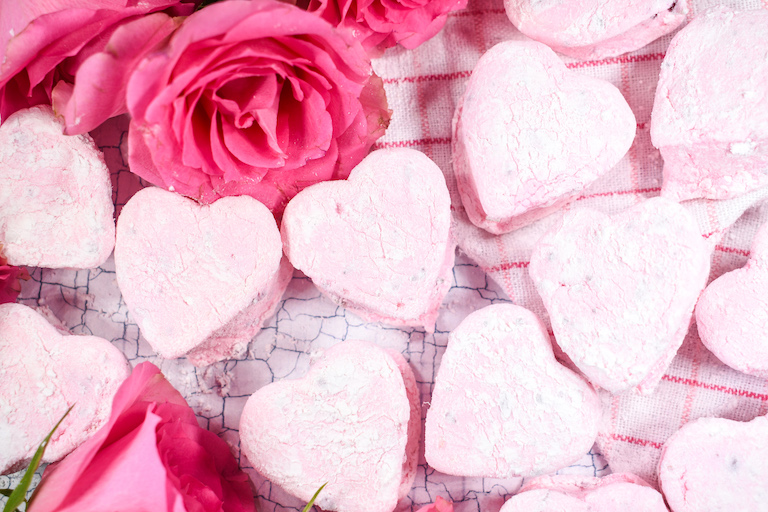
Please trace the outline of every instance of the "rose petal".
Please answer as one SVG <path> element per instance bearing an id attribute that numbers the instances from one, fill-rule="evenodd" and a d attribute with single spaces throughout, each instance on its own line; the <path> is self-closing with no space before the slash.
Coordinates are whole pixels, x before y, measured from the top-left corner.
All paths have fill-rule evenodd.
<path id="1" fill-rule="evenodd" d="M 239 468 L 226 443 L 210 432 L 200 428 L 193 412 L 181 396 L 151 363 L 141 363 L 122 385 L 113 402 L 112 414 L 107 425 L 62 461 L 48 467 L 32 502 L 28 507 L 29 512 L 192 512 L 255 512 L 247 477 Z"/>
<path id="2" fill-rule="evenodd" d="M 25 23 L 13 19 L 13 12 L 5 12 L 5 4 L 0 19 L 1 37 L 7 38 L 1 48 L 5 51 L 0 69 L 0 87 L 15 74 L 32 63 L 34 70 L 29 74 L 35 77 L 46 74 L 67 56 L 72 56 L 104 28 L 100 24 L 111 25 L 115 20 L 123 17 L 112 11 L 96 11 L 92 9 L 74 8 L 43 14 L 37 17 L 27 19 Z M 37 4 L 37 2 L 8 2 L 12 7 L 27 4 Z M 43 63 L 32 62 L 42 50 L 48 50 L 41 55 Z"/>
<path id="3" fill-rule="evenodd" d="M 128 435 L 135 430 L 148 413 L 149 402 L 160 402 L 165 407 L 176 407 L 175 412 L 188 421 L 195 421 L 194 416 L 181 395 L 164 379 L 158 368 L 149 363 L 143 363 L 135 367 L 131 375 L 121 386 L 115 396 L 109 421 L 87 441 L 59 463 L 49 465 L 29 511 L 50 512 L 70 503 L 72 489 L 76 487 L 84 470 L 95 460 L 103 446 L 112 444 L 115 440 Z M 155 462 L 159 463 L 159 457 L 155 448 L 154 453 L 155 459 L 148 460 L 148 471 L 156 470 L 155 466 L 150 465 Z M 82 509 L 61 508 L 61 512 Z M 152 459 L 152 454 L 145 451 L 141 453 Z M 154 428 L 152 428 L 152 445 L 154 450 Z M 156 421 L 149 416 L 145 417 L 151 421 Z M 138 441 L 144 441 L 145 437 L 140 437 Z M 144 474 L 144 468 L 137 473 Z M 142 436 L 146 436 L 148 432 L 142 432 Z M 151 507 L 146 512 L 153 511 Z M 94 510 L 108 510 L 103 508 Z"/>
<path id="4" fill-rule="evenodd" d="M 74 86 L 62 81 L 53 90 L 52 97 L 54 110 L 65 118 L 65 133 L 70 135 L 88 132 L 109 118 L 126 112 L 125 91 L 128 76 L 143 57 L 163 43 L 177 27 L 178 21 L 162 13 L 156 13 L 148 16 L 141 17 L 119 26 L 112 35 L 104 50 L 91 56 L 80 65 L 76 75 Z"/>
<path id="5" fill-rule="evenodd" d="M 235 120 L 235 127 L 240 128 L 247 128 L 252 124 L 253 120 L 249 113 L 259 109 L 270 108 L 274 105 L 278 86 L 278 79 L 273 75 L 262 76 L 256 75 L 229 80 L 215 91 L 215 96 L 222 105 L 229 105 L 228 112 Z M 247 121 L 243 119 L 247 116 L 251 118 Z"/>
<path id="6" fill-rule="evenodd" d="M 213 159 L 219 169 L 222 171 L 225 181 L 234 181 L 246 175 L 251 167 L 238 159 L 228 150 L 224 141 L 224 132 L 221 124 L 221 115 L 217 112 L 210 116 L 210 145 Z M 209 174 L 214 174 L 214 172 L 209 172 Z"/>
<path id="7" fill-rule="evenodd" d="M 294 169 L 307 161 L 323 156 L 328 148 L 332 139 L 333 125 L 330 115 L 326 110 L 323 98 L 315 91 L 311 89 L 303 90 L 301 85 L 294 77 L 291 81 L 292 87 L 284 87 L 280 100 L 280 107 L 278 114 L 277 136 L 279 145 L 288 157 L 285 164 L 286 168 Z M 302 92 L 301 99 L 297 99 L 296 89 Z"/>
<path id="8" fill-rule="evenodd" d="M 4 258 L 0 255 L 0 304 L 15 302 L 21 290 L 19 279 L 30 279 L 27 271 L 23 267 L 19 267 L 7 265 Z"/>
<path id="9" fill-rule="evenodd" d="M 269 170 L 260 182 L 256 183 L 248 180 L 244 180 L 237 182 L 225 182 L 219 179 L 212 179 L 212 192 L 219 196 L 242 195 L 248 195 L 260 201 L 274 212 L 282 212 L 289 200 L 301 190 L 315 183 L 332 179 L 340 179 L 349 175 L 348 170 L 346 176 L 339 172 L 335 164 L 339 158 L 339 151 L 335 139 L 324 156 L 315 160 L 309 160 L 301 167 L 290 171 L 276 170 Z M 290 173 L 287 179 L 284 173 Z"/>
<path id="10" fill-rule="evenodd" d="M 186 512 L 183 503 L 183 499 L 179 490 L 166 484 L 166 470 L 157 452 L 155 430 L 162 418 L 147 409 L 145 418 L 136 429 L 121 437 L 112 444 L 103 447 L 90 462 L 88 470 L 82 473 L 72 487 L 63 495 L 57 512 L 103 512 L 107 510 L 114 512 L 157 512 L 159 504 L 167 505 L 162 509 L 174 512 Z M 34 499 L 29 512 L 52 510 L 47 505 L 42 509 L 43 502 Z M 52 495 L 50 488 L 45 488 L 46 492 L 43 497 Z M 65 470 L 64 463 L 60 463 L 58 471 Z"/>
<path id="11" fill-rule="evenodd" d="M 449 502 L 440 496 L 439 495 L 434 503 L 426 506 L 419 509 L 417 512 L 453 512 L 453 503 Z"/>
<path id="12" fill-rule="evenodd" d="M 140 176 L 157 185 L 167 188 L 169 185 L 165 182 L 164 177 L 157 169 L 152 158 L 152 153 L 145 142 L 145 137 L 143 133 L 146 129 L 131 125 L 129 128 L 128 148 L 131 171 Z"/>
<path id="13" fill-rule="evenodd" d="M 186 166 L 200 167 L 206 174 L 219 175 L 223 172 L 217 167 L 212 152 L 210 134 L 211 115 L 215 112 L 215 107 L 204 94 L 206 91 L 200 90 L 196 99 L 190 102 L 188 97 L 184 106 L 188 113 L 184 129 L 185 139 L 180 139 L 191 142 L 182 145 L 182 163 Z"/>
<path id="14" fill-rule="evenodd" d="M 214 4 L 186 19 L 166 48 L 139 64 L 128 83 L 127 104 L 132 117 L 130 141 L 141 139 L 132 170 L 151 181 L 207 203 L 223 195 L 249 194 L 279 211 L 296 192 L 318 181 L 347 176 L 351 167 L 361 159 L 386 125 L 389 115 L 381 81 L 370 81 L 371 67 L 362 47 L 320 18 L 287 4 L 269 0 L 254 2 L 232 0 Z M 379 86 L 378 94 L 365 90 Z"/>
<path id="15" fill-rule="evenodd" d="M 353 7 L 350 0 L 339 2 L 327 0 L 311 0 L 308 5 L 308 10 L 317 14 L 335 25 L 349 29 L 362 43 L 372 56 L 377 56 L 386 48 L 399 44 L 406 48 L 412 49 L 436 35 L 444 26 L 449 12 L 465 8 L 468 0 L 357 0 Z"/>
<path id="16" fill-rule="evenodd" d="M 18 1 L 4 2 L 0 14 L 0 106 L 0 118 L 4 119 L 17 110 L 38 104 L 50 102 L 54 84 L 62 79 L 71 84 L 81 63 L 94 54 L 102 51 L 117 23 L 155 11 L 164 10 L 173 15 L 186 15 L 191 13 L 195 6 L 193 2 L 180 2 L 176 0 L 153 0 L 138 2 L 131 0 L 99 0 L 93 1 L 47 0 L 45 1 Z M 62 92 L 64 98 L 71 98 L 71 90 Z"/>
<path id="17" fill-rule="evenodd" d="M 248 478 L 239 468 L 226 443 L 211 432 L 201 429 L 195 425 L 167 423 L 158 431 L 158 449 L 170 472 L 170 476 L 178 483 L 178 487 L 185 490 L 185 501 L 188 511 L 197 510 L 208 512 L 220 509 L 221 504 L 226 503 L 224 510 L 230 512 L 252 510 L 253 499 Z"/>
<path id="18" fill-rule="evenodd" d="M 264 129 L 258 124 L 246 129 L 238 128 L 232 123 L 223 123 L 223 132 L 226 149 L 232 153 L 234 157 L 254 168 L 276 168 L 285 166 L 285 154 L 281 151 L 275 151 L 271 148 L 277 143 L 273 136 L 269 137 Z M 257 172 L 250 172 L 251 177 Z"/>

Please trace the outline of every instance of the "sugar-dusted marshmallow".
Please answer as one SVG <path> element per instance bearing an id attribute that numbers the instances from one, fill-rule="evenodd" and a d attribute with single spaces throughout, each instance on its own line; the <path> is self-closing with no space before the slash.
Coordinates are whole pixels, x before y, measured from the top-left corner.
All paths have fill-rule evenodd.
<path id="1" fill-rule="evenodd" d="M 401 355 L 362 341 L 344 341 L 326 351 L 302 379 L 275 382 L 260 389 L 249 398 L 242 413 L 240 424 L 241 448 L 255 469 L 274 483 L 304 501 L 308 501 L 322 484 L 328 482 L 315 503 L 323 510 L 341 512 L 391 512 L 411 488 L 415 477 L 421 428 L 420 400 L 413 371 Z"/>
<path id="2" fill-rule="evenodd" d="M 522 33 L 535 40 L 546 44 L 554 50 L 568 56 L 584 60 L 595 60 L 616 56 L 639 49 L 675 29 L 685 21 L 688 10 L 688 0 L 560 0 L 543 2 L 536 0 L 504 0 L 507 17 Z"/>
<path id="3" fill-rule="evenodd" d="M 692 215 L 678 203 L 662 198 L 651 198 L 612 216 L 585 207 L 568 211 L 537 243 L 531 256 L 529 272 L 549 314 L 556 341 L 573 362 L 594 384 L 615 394 L 633 388 L 642 393 L 650 393 L 661 378 L 687 333 L 695 304 L 706 283 L 710 266 L 709 251 Z"/>
<path id="4" fill-rule="evenodd" d="M 569 475 L 543 476 L 527 481 L 518 493 L 506 502 L 500 512 L 661 512 L 668 512 L 662 495 L 637 476 L 627 473 L 619 473 L 600 478 Z"/>
<path id="5" fill-rule="evenodd" d="M 91 268 L 99 266 L 109 258 L 115 243 L 115 227 L 110 176 L 102 155 L 89 135 L 67 136 L 63 134 L 63 125 L 49 106 L 38 106 L 14 113 L 0 125 L 0 244 L 9 263 L 13 265 L 24 265 L 51 268 Z"/>
<path id="6" fill-rule="evenodd" d="M 352 172 L 348 180 L 319 183 L 300 192 L 289 204 L 284 213 L 281 229 L 286 254 L 294 266 L 306 274 L 318 288 L 336 302 L 367 320 L 399 326 L 418 326 L 433 331 L 440 305 L 451 284 L 455 245 L 451 235 L 450 198 L 442 171 L 425 154 L 409 149 L 386 149 L 372 152 Z"/>
<path id="7" fill-rule="evenodd" d="M 15 303 L 0 305 L 0 474 L 9 473 L 23 469 L 31 460 L 38 446 L 70 406 L 75 406 L 55 433 L 45 452 L 43 462 L 53 462 L 62 458 L 86 440 L 107 421 L 111 410 L 112 399 L 122 381 L 130 375 L 130 366 L 122 353 L 107 340 L 94 336 L 77 336 L 63 335 L 41 315 L 29 307 Z"/>
<path id="8" fill-rule="evenodd" d="M 768 58 L 768 10 L 734 12 L 722 5 L 702 13 L 675 36 L 668 49 L 662 65 L 652 113 L 651 134 L 653 145 L 659 149 L 664 160 L 662 195 L 678 201 L 696 198 L 727 199 L 768 185 Z"/>
<path id="9" fill-rule="evenodd" d="M 721 418 L 701 418 L 685 425 L 667 440 L 663 447 L 659 467 L 659 478 L 662 490 L 672 512 L 765 512 L 768 508 L 768 417 L 760 416 L 749 422 L 742 422 Z"/>
<path id="10" fill-rule="evenodd" d="M 504 478 L 535 475 L 556 470 L 575 462 L 591 448 L 597 435 L 600 407 L 596 392 L 587 382 L 555 360 L 550 340 L 543 324 L 532 312 L 512 304 L 499 304 L 486 307 L 467 316 L 451 334 L 437 374 L 425 426 L 425 456 L 429 465 L 441 472 L 453 475 Z"/>
<path id="11" fill-rule="evenodd" d="M 610 170 L 628 151 L 634 139 L 636 128 L 635 118 L 627 102 L 616 87 L 605 81 L 577 74 L 569 70 L 551 49 L 534 41 L 506 41 L 495 46 L 483 55 L 474 70 L 454 115 L 452 144 L 454 169 L 463 206 L 473 224 L 495 234 L 505 233 L 524 226 L 556 210 L 577 196 L 590 184 Z"/>
<path id="12" fill-rule="evenodd" d="M 133 196 L 124 207 L 118 220 L 115 259 L 117 280 L 124 299 L 143 336 L 161 356 L 171 359 L 187 355 L 194 364 L 202 366 L 243 353 L 248 343 L 274 311 L 291 277 L 292 269 L 282 255 L 280 234 L 273 216 L 265 206 L 249 196 L 223 198 L 210 205 L 202 205 L 174 193 L 153 187 L 142 190 Z"/>
<path id="13" fill-rule="evenodd" d="M 703 344 L 723 362 L 734 369 L 763 378 L 768 378 L 768 224 L 765 224 L 759 231 L 753 243 L 748 261 L 745 267 L 724 274 L 710 284 L 702 294 L 696 308 L 696 318 L 699 335 Z"/>

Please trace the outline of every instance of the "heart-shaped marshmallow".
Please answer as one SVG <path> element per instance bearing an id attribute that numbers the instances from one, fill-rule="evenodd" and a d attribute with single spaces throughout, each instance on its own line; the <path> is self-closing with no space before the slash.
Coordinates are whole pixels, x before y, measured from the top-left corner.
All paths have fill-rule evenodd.
<path id="1" fill-rule="evenodd" d="M 308 501 L 320 485 L 328 482 L 315 503 L 322 510 L 344 512 L 392 512 L 399 500 L 410 491 L 415 476 L 421 427 L 420 402 L 414 374 L 401 355 L 363 341 L 345 341 L 327 350 L 302 380 L 274 382 L 260 389 L 250 397 L 244 408 L 240 423 L 241 448 L 257 471 L 303 501 Z"/>
<path id="2" fill-rule="evenodd" d="M 504 478 L 533 475 L 553 471 L 573 463 L 591 449 L 597 434 L 600 406 L 597 394 L 587 382 L 555 360 L 549 338 L 541 321 L 529 310 L 510 304 L 499 304 L 486 307 L 467 316 L 451 334 L 437 374 L 425 428 L 425 456 L 429 465 L 439 471 L 454 475 Z"/>
<path id="3" fill-rule="evenodd" d="M 572 0 L 565 2 L 543 2 L 535 0 L 504 0 L 507 17 L 522 33 L 535 40 L 544 43 L 557 52 L 580 59 L 601 59 L 619 55 L 639 49 L 676 28 L 685 20 L 688 12 L 688 0 Z"/>
<path id="4" fill-rule="evenodd" d="M 749 259 L 745 267 L 724 274 L 710 284 L 702 294 L 696 308 L 696 318 L 699 336 L 704 345 L 724 363 L 737 370 L 764 378 L 768 378 L 768 224 L 765 224 L 759 231 L 753 243 Z"/>
<path id="5" fill-rule="evenodd" d="M 662 65 L 652 113 L 651 134 L 653 145 L 659 149 L 664 159 L 662 196 L 679 201 L 695 198 L 727 199 L 768 185 L 768 58 L 768 11 L 754 10 L 735 13 L 725 6 L 719 6 L 702 13 L 675 36 L 668 49 Z"/>
<path id="6" fill-rule="evenodd" d="M 450 287 L 455 247 L 450 233 L 451 225 L 450 199 L 443 175 L 438 166 L 422 153 L 409 149 L 388 149 L 372 152 L 353 170 L 348 180 L 316 184 L 299 193 L 286 207 L 281 226 L 285 251 L 293 266 L 305 273 L 321 291 L 338 303 L 369 321 L 378 321 L 398 326 L 422 326 L 432 333 L 441 302 Z"/>
<path id="7" fill-rule="evenodd" d="M 659 478 L 662 490 L 672 512 L 709 512 L 752 511 L 756 512 L 768 510 L 768 421 L 768 417 L 760 416 L 749 422 L 742 422 L 721 418 L 701 418 L 685 425 L 667 440 L 663 447 L 659 467 Z"/>
<path id="8" fill-rule="evenodd" d="M 110 414 L 112 399 L 122 381 L 130 375 L 130 366 L 121 352 L 105 339 L 93 336 L 64 336 L 41 315 L 29 307 L 14 303 L 0 305 L 0 475 L 23 469 L 30 461 L 38 446 L 71 405 L 75 406 L 57 430 L 47 448 L 43 462 L 53 462 L 62 458 L 78 446 L 106 422 Z"/>
<path id="9" fill-rule="evenodd" d="M 628 473 L 619 473 L 600 478 L 563 475 L 538 477 L 525 483 L 520 492 L 505 503 L 500 512 L 562 511 L 573 512 L 668 512 L 662 495 L 639 477 Z"/>
<path id="10" fill-rule="evenodd" d="M 642 393 L 652 392 L 687 334 L 694 306 L 709 274 L 709 251 L 693 217 L 683 206 L 662 198 L 652 198 L 611 217 L 594 210 L 582 208 L 569 211 L 537 243 L 531 256 L 529 272 L 549 314 L 556 342 L 591 382 L 613 393 L 635 388 Z"/>
<path id="11" fill-rule="evenodd" d="M 187 355 L 195 365 L 204 366 L 240 353 L 274 311 L 291 277 L 292 269 L 282 258 L 280 234 L 272 214 L 264 205 L 247 196 L 224 198 L 207 206 L 159 188 L 149 187 L 136 193 L 124 207 L 118 220 L 115 262 L 118 283 L 124 299 L 143 336 L 161 356 L 171 358 Z"/>
<path id="12" fill-rule="evenodd" d="M 550 213 L 575 197 L 587 186 L 611 169 L 631 147 L 636 129 L 636 122 L 633 113 L 618 89 L 608 82 L 570 72 L 552 50 L 542 44 L 531 41 L 507 41 L 497 45 L 483 55 L 474 70 L 456 110 L 453 128 L 453 161 L 462 202 L 472 223 L 494 234 L 505 233 L 526 225 Z"/>
<path id="13" fill-rule="evenodd" d="M 91 268 L 99 266 L 109 258 L 115 243 L 115 227 L 110 176 L 102 155 L 88 135 L 67 136 L 63 134 L 63 125 L 48 106 L 39 106 L 13 113 L 0 127 L 0 244 L 10 264 L 36 266 L 51 268 Z"/>

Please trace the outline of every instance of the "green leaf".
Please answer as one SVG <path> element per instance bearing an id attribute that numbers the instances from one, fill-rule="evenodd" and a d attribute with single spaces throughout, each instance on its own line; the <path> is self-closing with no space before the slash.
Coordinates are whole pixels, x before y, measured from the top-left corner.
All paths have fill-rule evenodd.
<path id="1" fill-rule="evenodd" d="M 57 423 L 39 446 L 34 455 L 29 465 L 20 482 L 9 496 L 5 506 L 2 512 L 14 512 L 22 503 L 26 502 L 25 497 L 30 486 L 34 475 L 40 464 L 45 451 L 50 440 L 57 429 L 73 408 L 74 403 L 65 413 Z"/>
<path id="2" fill-rule="evenodd" d="M 12 489 L 0 489 L 0 494 L 1 494 L 7 497 L 10 497 L 13 491 Z"/>
<path id="3" fill-rule="evenodd" d="M 307 504 L 303 510 L 303 512 L 309 512 L 313 505 L 316 499 L 320 493 L 327 484 L 327 482 L 321 486 L 315 493 L 313 497 L 311 499 Z"/>

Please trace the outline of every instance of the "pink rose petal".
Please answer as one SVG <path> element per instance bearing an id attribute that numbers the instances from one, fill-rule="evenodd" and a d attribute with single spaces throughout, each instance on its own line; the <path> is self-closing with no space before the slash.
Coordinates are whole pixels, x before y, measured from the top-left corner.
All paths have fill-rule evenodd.
<path id="1" fill-rule="evenodd" d="M 118 27 L 110 38 L 104 50 L 91 56 L 80 65 L 75 76 L 75 82 L 71 83 L 61 80 L 52 91 L 53 106 L 58 115 L 63 115 L 65 122 L 65 133 L 74 134 L 86 132 L 95 128 L 106 119 L 126 112 L 125 97 L 125 88 L 129 74 L 140 60 L 149 52 L 157 48 L 177 28 L 179 21 L 163 13 L 156 13 L 137 18 Z"/>
<path id="2" fill-rule="evenodd" d="M 151 362 L 138 365 L 116 393 L 109 422 L 89 440 L 60 462 L 48 466 L 28 511 L 36 512 L 256 512 L 246 476 L 240 470 L 226 443 L 212 433 L 200 428 L 193 412 L 180 395 Z"/>
<path id="3" fill-rule="evenodd" d="M 115 53 L 114 42 L 111 38 L 124 22 L 130 22 L 146 14 L 162 11 L 171 16 L 188 15 L 196 4 L 188 0 L 151 0 L 139 2 L 132 0 L 52 0 L 48 1 L 4 1 L 0 17 L 0 118 L 5 119 L 15 111 L 39 104 L 51 104 L 53 87 L 62 81 L 66 84 L 59 92 L 59 100 L 68 100 L 75 94 L 71 90 L 77 80 L 78 68 L 91 57 L 105 51 Z M 108 74 L 123 82 L 131 64 L 130 59 L 138 60 L 140 45 L 128 49 L 124 47 L 117 51 L 114 74 L 111 69 Z M 101 121 L 91 112 L 88 125 L 95 126 L 117 109 L 110 103 L 111 108 L 102 111 Z M 70 133 L 85 133 L 83 120 L 83 126 L 69 127 Z M 91 69 L 83 76 L 92 81 L 98 70 Z M 125 42 L 128 38 L 125 33 L 116 35 L 118 42 Z M 112 98 L 115 105 L 122 106 L 123 98 Z M 104 70 L 108 62 L 102 58 L 101 66 L 90 64 Z M 68 118 L 68 125 L 74 121 Z"/>
<path id="4" fill-rule="evenodd" d="M 363 48 L 320 18 L 288 4 L 270 0 L 255 2 L 233 0 L 212 5 L 186 19 L 165 49 L 144 60 L 132 75 L 127 88 L 127 103 L 132 116 L 129 155 L 132 171 L 153 183 L 207 203 L 223 196 L 246 194 L 258 199 L 279 215 L 289 199 L 300 190 L 322 180 L 344 178 L 367 153 L 375 140 L 382 135 L 390 119 L 382 82 L 372 72 Z"/>

